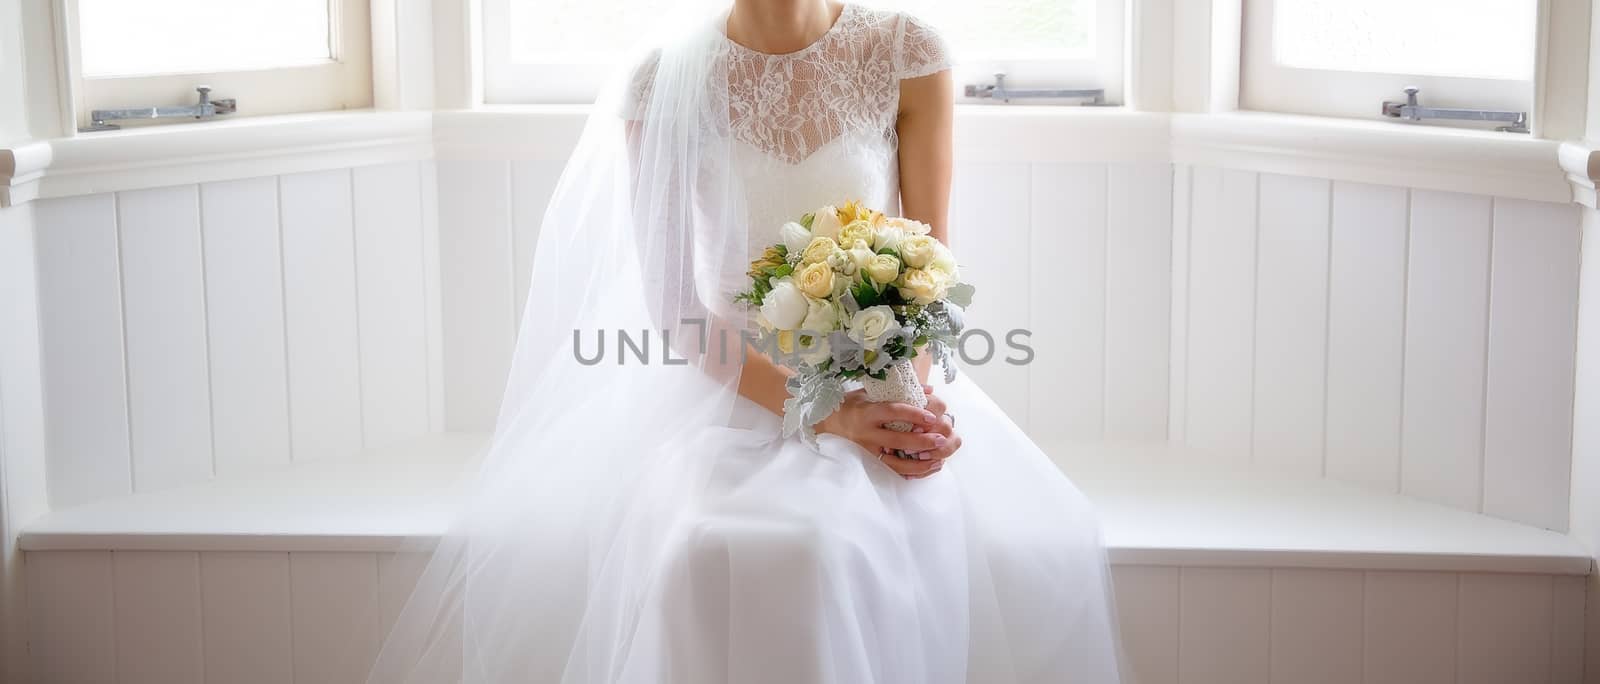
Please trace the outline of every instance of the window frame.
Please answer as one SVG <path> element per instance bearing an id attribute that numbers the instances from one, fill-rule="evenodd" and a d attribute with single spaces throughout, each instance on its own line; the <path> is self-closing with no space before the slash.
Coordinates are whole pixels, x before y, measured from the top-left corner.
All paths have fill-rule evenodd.
<path id="1" fill-rule="evenodd" d="M 374 103 L 371 3 L 386 0 L 328 0 L 330 59 L 324 62 L 257 69 L 109 76 L 86 76 L 82 70 L 79 0 L 56 0 L 61 3 L 74 124 L 78 129 L 89 125 L 92 110 L 152 106 L 181 106 L 197 102 L 196 86 L 210 86 L 212 99 L 237 99 L 239 112 L 221 117 L 228 118 L 369 108 Z M 177 119 L 140 126 L 183 122 Z"/>
<path id="2" fill-rule="evenodd" d="M 1244 110 L 1374 120 L 1391 120 L 1381 114 L 1382 101 L 1405 101 L 1404 87 L 1415 86 L 1420 89 L 1419 100 L 1424 106 L 1519 111 L 1533 117 L 1537 99 L 1538 74 L 1531 74 L 1527 80 L 1515 80 L 1328 70 L 1277 65 L 1273 56 L 1275 0 L 1242 0 L 1243 19 L 1240 43 L 1239 108 Z M 1428 124 L 1484 128 L 1482 123 L 1429 121 Z M 1542 49 L 1543 30 L 1534 44 L 1536 52 Z M 1542 27 L 1543 15 L 1535 17 L 1535 27 Z"/>
<path id="3" fill-rule="evenodd" d="M 988 101 L 962 97 L 961 91 L 965 85 L 992 85 L 995 73 L 1006 73 L 1009 88 L 1103 88 L 1105 104 L 1121 104 L 1125 96 L 1130 23 L 1129 10 L 1135 0 L 1096 0 L 1096 56 L 1083 59 L 1055 59 L 983 57 L 958 64 L 954 70 L 959 101 L 976 103 Z M 491 105 L 593 104 L 605 80 L 613 76 L 617 65 L 578 62 L 517 64 L 510 60 L 509 12 L 511 0 L 480 0 L 479 12 L 482 101 Z M 1035 104 L 1030 100 L 1014 100 L 1012 104 Z"/>

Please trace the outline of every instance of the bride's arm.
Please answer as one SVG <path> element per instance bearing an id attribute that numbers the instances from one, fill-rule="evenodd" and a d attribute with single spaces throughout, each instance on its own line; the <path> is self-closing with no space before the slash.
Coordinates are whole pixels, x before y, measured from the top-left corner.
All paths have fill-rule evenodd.
<path id="1" fill-rule="evenodd" d="M 952 73 L 948 69 L 931 75 L 902 81 L 897 132 L 899 140 L 900 191 L 902 216 L 930 224 L 932 236 L 948 244 L 947 229 L 951 180 L 954 89 Z M 923 354 L 916 357 L 915 364 L 919 377 L 926 384 L 930 368 L 929 355 Z"/>

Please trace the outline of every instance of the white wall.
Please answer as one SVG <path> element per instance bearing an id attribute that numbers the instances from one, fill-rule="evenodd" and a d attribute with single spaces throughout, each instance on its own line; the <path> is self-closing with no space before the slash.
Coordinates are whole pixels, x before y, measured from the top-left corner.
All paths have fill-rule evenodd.
<path id="1" fill-rule="evenodd" d="M 115 495 L 186 484 L 233 472 L 293 461 L 356 457 L 364 449 L 435 431 L 440 423 L 437 306 L 432 295 L 433 185 L 428 163 L 405 163 L 43 200 L 35 205 L 46 406 L 51 449 L 49 490 L 52 506 L 65 507 Z"/>
<path id="2" fill-rule="evenodd" d="M 25 54 L 23 42 L 22 4 L 20 0 L 0 0 L 0 146 L 28 138 L 29 134 L 26 106 Z"/>
<path id="3" fill-rule="evenodd" d="M 47 511 L 45 469 L 46 464 L 43 410 L 41 399 L 40 357 L 31 209 L 26 206 L 0 210 L 0 291 L 7 295 L 0 298 L 0 541 L 0 629 L 0 681 L 25 682 L 26 644 L 23 632 L 25 605 L 22 582 L 23 556 L 14 544 L 20 528 Z"/>
<path id="4" fill-rule="evenodd" d="M 1578 211 L 1571 205 L 1418 190 L 1182 165 L 1176 175 L 1173 439 L 1210 452 L 1216 459 L 1344 480 L 1560 531 L 1567 527 L 1578 260 Z"/>

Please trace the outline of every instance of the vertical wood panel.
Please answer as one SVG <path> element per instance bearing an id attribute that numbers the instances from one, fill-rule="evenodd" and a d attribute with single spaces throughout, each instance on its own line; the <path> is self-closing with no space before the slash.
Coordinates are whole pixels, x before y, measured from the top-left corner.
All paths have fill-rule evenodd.
<path id="1" fill-rule="evenodd" d="M 439 247 L 442 293 L 444 389 L 447 430 L 483 430 L 492 428 L 509 367 L 515 332 L 511 315 L 510 200 L 508 193 L 508 165 L 504 162 L 442 161 L 437 163 L 439 196 Z"/>
<path id="2" fill-rule="evenodd" d="M 1551 684 L 1582 684 L 1585 664 L 1584 652 L 1585 626 L 1585 582 L 1588 578 L 1572 576 L 1559 576 L 1554 578 L 1553 595 L 1553 616 L 1551 661 Z"/>
<path id="3" fill-rule="evenodd" d="M 1030 231 L 1020 228 L 1032 223 L 1031 166 L 1023 163 L 971 163 L 958 166 L 952 195 L 950 240 L 962 262 L 964 279 L 978 287 L 978 300 L 972 310 L 962 346 L 962 367 L 1015 422 L 1027 429 L 1030 374 L 1045 355 L 1064 353 L 1044 346 L 1040 339 L 1018 338 L 1018 342 L 1034 347 L 1033 365 L 1021 366 L 1006 363 L 1007 358 L 1017 359 L 1021 355 L 1007 347 L 1007 336 L 1013 329 L 1027 329 L 1036 322 L 1029 319 L 1032 303 L 1030 276 Z M 989 345 L 979 331 L 986 332 L 994 345 Z"/>
<path id="4" fill-rule="evenodd" d="M 1166 439 L 1171 329 L 1172 263 L 1172 172 L 1169 164 L 1146 164 L 1134 166 L 1112 165 L 1108 174 L 1108 218 L 1106 328 L 1106 437 L 1114 439 L 1157 440 Z"/>
<path id="5" fill-rule="evenodd" d="M 1362 681 L 1362 633 L 1363 573 L 1353 571 L 1274 570 L 1272 578 L 1271 619 L 1271 673 L 1273 682 L 1285 684 L 1346 684 Z"/>
<path id="6" fill-rule="evenodd" d="M 1457 576 L 1446 573 L 1372 572 L 1366 576 L 1364 610 L 1364 660 L 1365 684 L 1453 684 L 1456 680 Z"/>
<path id="7" fill-rule="evenodd" d="M 565 166 L 565 161 L 537 160 L 512 161 L 511 170 L 512 240 L 513 246 L 513 307 L 519 327 L 530 284 L 534 253 L 544 215 L 558 180 Z"/>
<path id="8" fill-rule="evenodd" d="M 1500 199 L 1495 201 L 1488 346 L 1487 396 L 1484 439 L 1484 513 L 1559 531 L 1567 530 L 1574 380 L 1579 237 L 1577 213 L 1572 205 Z"/>
<path id="9" fill-rule="evenodd" d="M 232 684 L 276 684 L 293 681 L 293 663 L 291 625 L 290 563 L 288 553 L 254 552 L 206 552 L 201 555 L 205 669 L 208 681 Z"/>
<path id="10" fill-rule="evenodd" d="M 217 474 L 226 474 L 262 465 L 286 463 L 291 459 L 284 321 L 283 281 L 276 178 L 266 177 L 201 185 L 202 228 L 206 265 L 206 291 L 215 459 Z"/>
<path id="11" fill-rule="evenodd" d="M 1406 494 L 1468 510 L 1480 510 L 1483 402 L 1491 214 L 1489 198 L 1419 190 L 1412 193 L 1404 375 L 1402 489 Z"/>
<path id="12" fill-rule="evenodd" d="M 0 357 L 0 479 L 3 483 L 3 511 L 0 515 L 0 536 L 13 540 L 21 529 L 49 510 L 41 359 L 37 281 L 31 205 L 0 209 L 0 294 Z M 23 681 L 26 675 L 27 653 L 25 602 L 26 585 L 23 552 L 9 542 L 0 548 L 0 680 Z"/>
<path id="13" fill-rule="evenodd" d="M 1330 184 L 1327 180 L 1264 174 L 1260 180 L 1260 210 L 1258 239 L 1257 308 L 1255 338 L 1253 454 L 1255 463 L 1306 475 L 1321 476 L 1325 410 Z"/>
<path id="14" fill-rule="evenodd" d="M 74 551 L 70 552 L 33 552 L 26 554 L 29 623 L 30 627 L 29 648 L 34 679 L 38 684 L 114 684 L 116 680 L 116 639 L 113 611 L 113 578 L 111 552 Z"/>
<path id="15" fill-rule="evenodd" d="M 1264 684 L 1269 681 L 1270 571 L 1258 569 L 1186 568 L 1181 573 L 1181 621 L 1179 637 L 1180 659 L 1180 682 L 1187 684 Z"/>
<path id="16" fill-rule="evenodd" d="M 366 446 L 380 446 L 423 435 L 429 431 L 427 360 L 428 353 L 425 308 L 426 291 L 423 259 L 420 176 L 415 162 L 358 168 L 352 171 L 362 391 L 362 421 Z"/>
<path id="17" fill-rule="evenodd" d="M 139 490 L 153 490 L 205 480 L 212 476 L 210 387 L 198 190 L 194 185 L 119 193 L 118 218 L 123 274 L 123 292 L 134 486 Z"/>
<path id="18" fill-rule="evenodd" d="M 379 620 L 379 633 L 387 636 L 410 597 L 430 558 L 428 554 L 413 552 L 402 552 L 378 556 L 379 600 L 381 606 Z"/>
<path id="19" fill-rule="evenodd" d="M 49 486 L 51 506 L 62 508 L 132 491 L 123 330 L 122 299 L 114 195 L 90 195 L 38 202 L 35 211 L 39 277 L 40 319 L 49 449 Z"/>
<path id="20" fill-rule="evenodd" d="M 1169 396 L 1168 439 L 1179 444 L 1187 442 L 1187 395 L 1189 346 L 1190 286 L 1190 242 L 1192 168 L 1185 165 L 1176 165 L 1174 169 L 1172 209 L 1172 289 Z"/>
<path id="21" fill-rule="evenodd" d="M 115 579 L 115 611 L 118 683 L 123 684 L 197 684 L 204 680 L 201 630 L 202 620 L 198 554 L 190 552 L 116 552 L 112 554 Z"/>
<path id="22" fill-rule="evenodd" d="M 1405 189 L 1352 183 L 1334 183 L 1332 203 L 1327 388 L 1326 474 L 1333 478 L 1372 486 L 1387 491 L 1399 491 L 1401 418 L 1408 227 L 1408 198 Z"/>
<path id="23" fill-rule="evenodd" d="M 1508 682 L 1539 684 L 1550 681 L 1552 610 L 1552 577 L 1544 575 L 1470 574 L 1461 575 L 1459 619 L 1460 625 L 1459 662 L 1460 684 L 1502 684 Z"/>
<path id="24" fill-rule="evenodd" d="M 350 177 L 348 169 L 287 175 L 280 178 L 290 406 L 294 458 L 299 461 L 353 457 L 362 447 L 362 415 L 358 320 Z"/>
<path id="25" fill-rule="evenodd" d="M 1212 457 L 1231 462 L 1246 462 L 1250 457 L 1252 422 L 1257 212 L 1257 179 L 1254 173 L 1196 167 L 1193 172 L 1190 238 L 1187 421 L 1187 440 L 1190 445 L 1212 452 Z"/>
<path id="26" fill-rule="evenodd" d="M 368 553 L 291 553 L 290 557 L 294 678 L 295 684 L 363 683 L 368 669 L 376 657 L 380 643 L 379 626 L 378 569 L 376 555 Z"/>
<path id="27" fill-rule="evenodd" d="M 441 432 L 445 430 L 442 304 L 442 289 L 440 264 L 438 186 L 438 180 L 435 163 L 430 160 L 421 162 L 419 172 L 421 181 L 422 243 L 424 267 L 425 313 L 428 349 L 428 368 L 430 432 Z"/>
<path id="28" fill-rule="evenodd" d="M 1028 370 L 1028 424 L 1033 438 L 1049 442 L 1095 440 L 1102 438 L 1105 415 L 1107 192 L 1107 166 L 1099 164 L 1051 164 L 1034 164 L 1032 171 L 1031 235 L 1007 256 L 989 252 L 991 274 L 1005 268 L 1021 254 L 1030 254 L 1030 306 L 1028 322 L 1037 355 Z M 982 240 L 988 241 L 997 233 L 1010 232 L 997 226 L 1014 225 L 976 222 L 967 225 L 986 226 Z M 1013 297 L 1011 289 L 984 302 Z"/>
<path id="29" fill-rule="evenodd" d="M 1139 684 L 1174 684 L 1178 682 L 1179 568 L 1119 565 L 1112 568 L 1116 594 L 1116 603 L 1124 649 Z"/>

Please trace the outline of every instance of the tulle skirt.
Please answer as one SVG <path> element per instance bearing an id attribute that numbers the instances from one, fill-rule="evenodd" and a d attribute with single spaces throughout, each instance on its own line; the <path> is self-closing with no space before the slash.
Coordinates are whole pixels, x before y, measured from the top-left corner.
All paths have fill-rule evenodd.
<path id="1" fill-rule="evenodd" d="M 919 480 L 903 480 L 851 442 L 824 434 L 815 449 L 796 438 L 778 438 L 778 419 L 749 403 L 737 412 L 756 424 L 705 437 L 702 448 L 663 457 L 704 461 L 682 468 L 709 473 L 695 511 L 658 511 L 678 521 L 638 597 L 637 624 L 615 671 L 623 682 L 810 684 L 1076 682 L 1099 684 L 1121 681 L 1108 569 L 1094 513 L 1085 498 L 981 390 L 964 377 L 936 390 L 958 419 L 965 445 L 938 474 Z"/>

